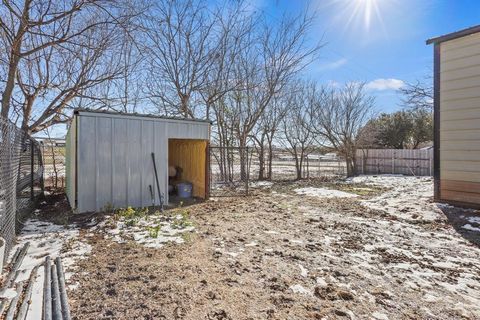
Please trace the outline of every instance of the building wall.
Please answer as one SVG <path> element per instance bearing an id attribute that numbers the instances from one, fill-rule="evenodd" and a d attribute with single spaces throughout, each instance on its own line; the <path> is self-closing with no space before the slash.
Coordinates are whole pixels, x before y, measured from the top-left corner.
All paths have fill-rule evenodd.
<path id="1" fill-rule="evenodd" d="M 155 153 L 158 176 L 161 191 L 164 195 L 164 202 L 168 203 L 168 138 L 209 140 L 209 123 L 148 118 L 144 117 L 119 115 L 85 112 L 81 112 L 77 117 L 78 124 L 77 163 L 77 212 L 100 211 L 108 206 L 119 207 L 142 207 L 151 205 L 152 201 L 149 185 L 153 188 L 156 204 L 160 204 L 155 178 L 151 153 Z"/>
<path id="2" fill-rule="evenodd" d="M 469 203 L 480 204 L 480 32 L 471 35 L 440 43 L 440 196 L 440 200 Z"/>
<path id="3" fill-rule="evenodd" d="M 76 146 L 75 142 L 76 136 L 76 118 L 74 117 L 72 121 L 71 125 L 67 133 L 65 142 L 66 142 L 65 166 L 66 182 L 66 194 L 71 207 L 74 208 L 75 206 L 75 196 L 76 192 L 75 187 L 75 176 L 76 154 Z"/>

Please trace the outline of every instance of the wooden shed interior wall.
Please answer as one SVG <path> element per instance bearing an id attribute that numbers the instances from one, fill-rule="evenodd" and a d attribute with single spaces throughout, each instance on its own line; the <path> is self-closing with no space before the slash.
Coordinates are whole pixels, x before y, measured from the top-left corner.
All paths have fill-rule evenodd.
<path id="1" fill-rule="evenodd" d="M 480 32 L 463 37 L 440 43 L 440 68 L 439 99 L 440 103 L 439 110 L 440 119 L 439 127 L 440 141 L 439 145 L 440 161 L 440 189 L 437 198 L 441 201 L 480 205 Z"/>
<path id="2" fill-rule="evenodd" d="M 193 186 L 193 196 L 201 198 L 205 198 L 207 193 L 206 186 L 206 181 L 207 177 L 206 170 L 207 140 L 183 139 L 169 139 L 168 144 L 168 165 L 182 168 L 182 180 L 191 182 Z"/>

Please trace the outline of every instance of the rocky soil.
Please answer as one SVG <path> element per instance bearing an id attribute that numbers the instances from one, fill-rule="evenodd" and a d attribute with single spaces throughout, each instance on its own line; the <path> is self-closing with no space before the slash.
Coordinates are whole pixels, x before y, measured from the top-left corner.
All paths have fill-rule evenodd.
<path id="1" fill-rule="evenodd" d="M 80 237 L 92 247 L 89 257 L 78 261 L 77 271 L 70 280 L 76 284 L 69 292 L 73 319 L 480 319 L 480 236 L 478 213 L 432 203 L 432 180 L 424 178 L 380 176 L 356 178 L 348 181 L 260 184 L 248 198 L 219 198 L 185 208 L 174 209 L 166 214 L 188 216 L 194 230 L 182 235 L 182 242 L 165 242 L 160 248 L 153 248 L 133 240 L 113 241 L 105 227 L 86 225 Z M 327 190 L 337 190 L 357 195 L 357 197 L 331 196 Z"/>

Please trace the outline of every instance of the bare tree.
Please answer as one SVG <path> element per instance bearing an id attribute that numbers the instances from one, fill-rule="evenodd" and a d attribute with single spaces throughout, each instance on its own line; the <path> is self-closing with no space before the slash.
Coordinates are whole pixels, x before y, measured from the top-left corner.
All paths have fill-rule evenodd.
<path id="1" fill-rule="evenodd" d="M 360 141 L 358 138 L 362 128 L 372 116 L 374 104 L 374 98 L 367 95 L 365 92 L 363 83 L 349 83 L 343 88 L 339 90 L 332 89 L 328 90 L 321 90 L 317 97 L 317 101 L 309 111 L 311 123 L 306 123 L 314 132 L 321 143 L 327 142 L 329 146 L 345 158 L 347 166 L 347 175 L 352 176 L 356 174 L 356 152 Z"/>
<path id="2" fill-rule="evenodd" d="M 286 103 L 288 107 L 286 114 L 281 121 L 282 127 L 282 135 L 280 142 L 294 158 L 296 171 L 296 179 L 303 179 L 304 161 L 310 152 L 314 149 L 313 144 L 315 138 L 313 132 L 307 123 L 311 123 L 310 115 L 307 111 L 312 108 L 315 103 L 316 87 L 314 83 L 299 83 L 290 88 L 287 98 Z"/>
<path id="3" fill-rule="evenodd" d="M 431 83 L 431 79 L 428 79 L 428 84 L 418 81 L 408 84 L 404 87 L 399 90 L 403 95 L 402 101 L 403 105 L 410 109 L 419 110 L 419 109 L 431 112 L 433 111 L 433 87 Z"/>
<path id="4" fill-rule="evenodd" d="M 259 164 L 258 180 L 272 179 L 272 172 L 273 152 L 274 142 L 280 132 L 282 121 L 283 121 L 289 107 L 286 96 L 284 95 L 277 94 L 262 114 L 251 136 L 256 150 Z"/>
<path id="5" fill-rule="evenodd" d="M 201 81 L 202 85 L 198 91 L 205 106 L 205 117 L 210 120 L 213 104 L 221 99 L 228 93 L 241 86 L 243 79 L 239 78 L 243 75 L 239 73 L 234 74 L 234 70 L 235 62 L 241 51 L 249 47 L 252 43 L 250 35 L 255 33 L 255 29 L 258 24 L 258 17 L 254 15 L 248 15 L 245 11 L 245 4 L 242 0 L 237 2 L 231 3 L 217 9 L 215 13 L 216 19 L 214 30 L 213 40 L 216 44 L 214 52 L 210 55 L 212 60 L 208 71 L 203 74 L 204 78 Z"/>
<path id="6" fill-rule="evenodd" d="M 191 118 L 195 117 L 195 107 L 191 102 L 193 95 L 203 87 L 206 76 L 214 62 L 216 49 L 219 44 L 214 37 L 214 28 L 217 21 L 216 16 L 211 14 L 204 2 L 196 0 L 162 0 L 157 3 L 147 24 L 147 40 L 145 48 L 149 53 L 150 61 L 150 84 L 148 88 L 152 101 L 163 107 L 164 112 L 177 114 Z"/>
<path id="7" fill-rule="evenodd" d="M 68 116 L 65 111 L 74 100 L 82 98 L 99 99 L 91 94 L 96 86 L 118 78 L 122 73 L 122 69 L 115 53 L 119 51 L 122 40 L 128 32 L 131 19 L 137 15 L 141 6 L 133 7 L 134 3 L 130 2 L 99 0 L 67 1 L 61 2 L 50 0 L 38 1 L 29 0 L 25 1 L 3 1 L 4 5 L 0 10 L 0 39 L 6 50 L 1 53 L 0 67 L 6 79 L 1 83 L 3 88 L 2 101 L 2 116 L 7 117 L 13 115 L 22 120 L 22 127 L 31 132 L 36 132 L 55 124 L 68 121 Z"/>
<path id="8" fill-rule="evenodd" d="M 242 79 L 241 85 L 227 95 L 227 105 L 235 111 L 230 113 L 238 117 L 231 122 L 239 146 L 243 148 L 247 146 L 248 139 L 260 118 L 275 95 L 280 93 L 295 76 L 301 70 L 314 58 L 320 49 L 320 45 L 313 46 L 307 45 L 306 34 L 312 23 L 312 18 L 305 14 L 292 18 L 284 17 L 278 25 L 273 26 L 264 24 L 262 32 L 258 35 L 249 35 L 250 46 L 241 51 L 236 60 L 234 72 L 235 78 Z M 241 158 L 242 164 L 246 161 Z M 245 165 L 240 165 L 243 170 Z"/>

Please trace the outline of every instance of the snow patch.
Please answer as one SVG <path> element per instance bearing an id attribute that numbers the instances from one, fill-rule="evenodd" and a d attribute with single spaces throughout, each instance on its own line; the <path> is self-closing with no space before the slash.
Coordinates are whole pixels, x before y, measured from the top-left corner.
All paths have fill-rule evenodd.
<path id="1" fill-rule="evenodd" d="M 424 221 L 428 222 L 439 221 L 443 221 L 446 219 L 442 211 L 436 204 L 431 201 L 433 197 L 433 185 L 431 177 L 420 177 L 396 175 L 380 175 L 376 176 L 359 176 L 347 180 L 352 183 L 360 183 L 384 187 L 391 189 L 380 195 L 371 199 L 361 201 L 362 204 L 372 209 L 383 211 L 389 214 L 408 221 Z"/>
<path id="2" fill-rule="evenodd" d="M 300 294 L 313 296 L 313 293 L 309 290 L 298 284 L 290 286 L 290 291 L 291 289 L 294 293 L 298 293 Z"/>
<path id="3" fill-rule="evenodd" d="M 180 244 L 185 242 L 184 238 L 184 234 L 195 231 L 194 226 L 181 215 L 177 215 L 173 217 L 168 217 L 161 215 L 148 215 L 143 217 L 134 219 L 128 219 L 121 217 L 117 220 L 109 220 L 114 223 L 113 228 L 109 228 L 106 224 L 101 225 L 107 233 L 107 237 L 118 243 L 124 243 L 131 240 L 150 248 L 160 248 L 169 243 L 175 243 Z"/>
<path id="4" fill-rule="evenodd" d="M 472 226 L 471 224 L 466 224 L 462 226 L 463 229 L 471 231 L 480 232 L 480 228 Z"/>
<path id="5" fill-rule="evenodd" d="M 21 247 L 27 242 L 31 242 L 26 255 L 19 269 L 28 271 L 19 275 L 16 281 L 23 281 L 28 279 L 31 270 L 36 266 L 44 262 L 46 256 L 49 254 L 52 260 L 60 256 L 65 269 L 65 276 L 66 280 L 72 276 L 71 271 L 74 267 L 77 261 L 86 257 L 91 252 L 91 246 L 78 240 L 79 231 L 76 227 L 59 225 L 34 219 L 31 219 L 26 221 L 24 226 L 20 234 L 17 238 L 17 245 L 11 250 L 10 259 L 12 258 L 16 249 Z M 65 245 L 68 249 L 63 251 Z"/>
<path id="6" fill-rule="evenodd" d="M 87 257 L 91 251 L 91 246 L 79 240 L 79 229 L 73 226 L 63 226 L 34 219 L 28 219 L 17 238 L 17 243 L 10 252 L 9 261 L 12 259 L 14 254 L 18 248 L 22 248 L 28 241 L 30 243 L 25 256 L 19 268 L 19 273 L 14 282 L 17 283 L 28 280 L 34 267 L 40 265 L 45 261 L 45 257 L 49 255 L 53 261 L 57 257 L 61 257 L 63 266 L 65 271 L 65 280 L 69 286 L 69 280 L 77 268 L 76 265 L 79 260 Z M 39 267 L 33 283 L 32 295 L 26 319 L 37 319 L 42 309 L 44 273 L 44 266 Z M 5 291 L 1 298 L 12 299 L 15 295 L 14 289 L 9 288 Z"/>
<path id="7" fill-rule="evenodd" d="M 298 265 L 300 269 L 300 273 L 302 277 L 307 277 L 308 275 L 308 271 L 303 265 L 299 264 Z"/>
<path id="8" fill-rule="evenodd" d="M 470 216 L 471 217 L 467 217 L 466 220 L 471 223 L 478 224 L 480 224 L 480 217 L 476 217 Z"/>
<path id="9" fill-rule="evenodd" d="M 382 313 L 378 312 L 374 312 L 373 314 L 372 312 L 372 316 L 374 319 L 381 320 L 387 320 L 389 319 L 388 316 Z"/>
<path id="10" fill-rule="evenodd" d="M 327 198 L 347 198 L 358 197 L 358 195 L 341 191 L 332 189 L 321 188 L 309 187 L 305 187 L 307 188 L 302 188 L 294 189 L 293 191 L 298 194 L 310 196 L 314 197 Z"/>
<path id="11" fill-rule="evenodd" d="M 270 188 L 273 184 L 273 182 L 269 181 L 257 181 L 250 183 L 250 187 L 257 188 Z"/>
<path id="12" fill-rule="evenodd" d="M 245 247 L 253 247 L 259 245 L 254 241 L 251 242 L 247 244 L 245 244 Z"/>
<path id="13" fill-rule="evenodd" d="M 263 231 L 267 234 L 279 234 L 279 232 L 272 230 Z"/>
<path id="14" fill-rule="evenodd" d="M 301 240 L 297 240 L 293 239 L 295 240 L 291 240 L 292 243 L 297 244 L 303 244 L 303 241 Z"/>

